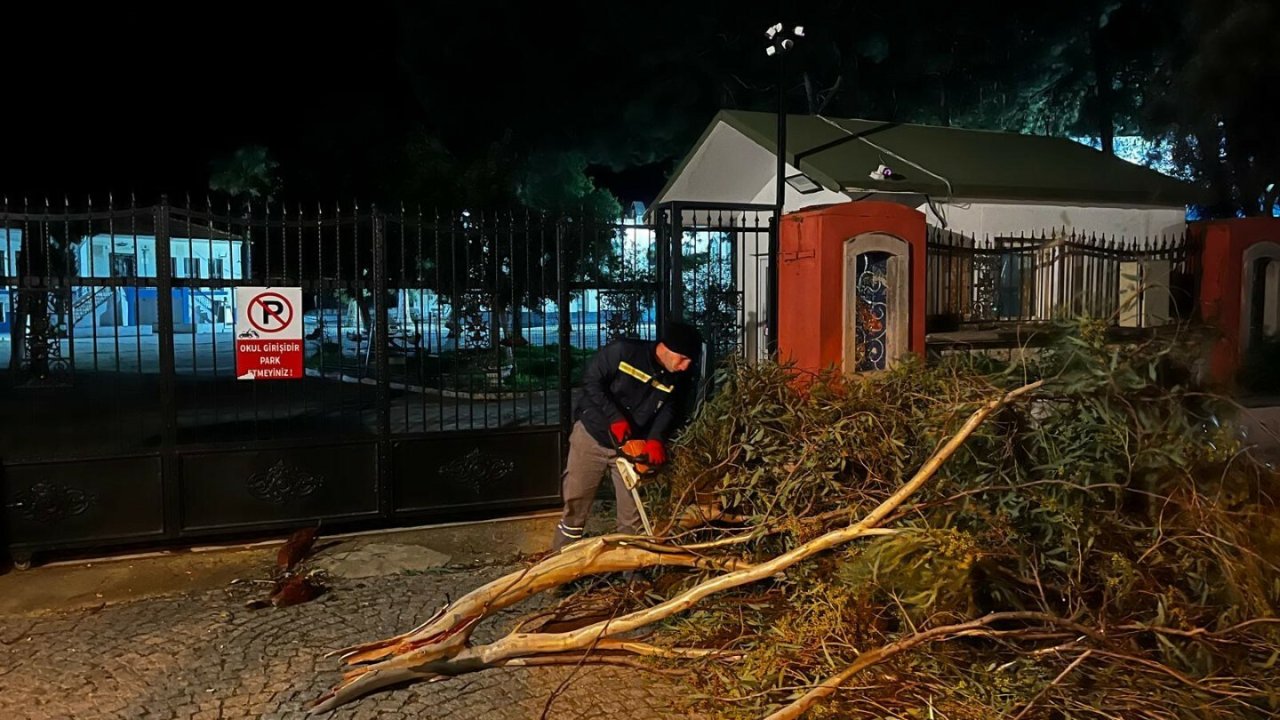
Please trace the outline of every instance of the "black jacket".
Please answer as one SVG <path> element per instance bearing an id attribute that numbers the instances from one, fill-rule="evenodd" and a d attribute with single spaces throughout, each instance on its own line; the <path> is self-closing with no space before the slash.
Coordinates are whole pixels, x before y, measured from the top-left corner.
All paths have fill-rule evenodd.
<path id="1" fill-rule="evenodd" d="M 675 426 L 687 397 L 693 374 L 693 368 L 681 373 L 669 373 L 656 358 L 657 342 L 623 339 L 610 343 L 595 354 L 584 371 L 582 399 L 577 415 L 587 431 L 604 447 L 617 447 L 610 433 L 610 425 L 619 419 L 625 418 L 630 422 L 634 438 L 665 440 Z"/>

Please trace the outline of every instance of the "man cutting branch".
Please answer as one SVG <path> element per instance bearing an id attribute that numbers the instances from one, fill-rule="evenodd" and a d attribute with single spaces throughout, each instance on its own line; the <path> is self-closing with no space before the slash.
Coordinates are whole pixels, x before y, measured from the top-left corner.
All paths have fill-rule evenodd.
<path id="1" fill-rule="evenodd" d="M 569 450 L 563 478 L 564 510 L 552 544 L 555 550 L 582 537 L 594 497 L 606 468 L 611 472 L 617 505 L 617 532 L 635 534 L 640 528 L 640 513 L 614 462 L 622 449 L 630 459 L 657 467 L 667 462 L 667 440 L 676 423 L 692 383 L 691 369 L 702 354 L 702 337 L 694 327 L 681 323 L 667 324 L 658 342 L 620 338 L 595 353 L 584 372 L 582 397 L 569 440 Z"/>

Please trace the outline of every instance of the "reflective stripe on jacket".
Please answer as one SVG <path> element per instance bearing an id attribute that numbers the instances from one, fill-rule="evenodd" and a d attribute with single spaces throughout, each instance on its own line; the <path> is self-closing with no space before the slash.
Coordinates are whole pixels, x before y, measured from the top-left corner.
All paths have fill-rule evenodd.
<path id="1" fill-rule="evenodd" d="M 591 435 L 603 445 L 613 448 L 616 444 L 610 433 L 610 425 L 623 417 L 630 422 L 635 437 L 665 440 L 673 426 L 687 390 L 690 373 L 670 373 L 662 366 L 656 355 L 657 342 L 622 339 L 610 343 L 595 354 L 584 371 L 582 400 L 577 416 Z"/>

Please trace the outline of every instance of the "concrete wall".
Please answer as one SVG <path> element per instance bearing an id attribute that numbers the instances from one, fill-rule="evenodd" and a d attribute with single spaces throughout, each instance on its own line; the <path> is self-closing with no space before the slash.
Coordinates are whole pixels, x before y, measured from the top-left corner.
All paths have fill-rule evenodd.
<path id="1" fill-rule="evenodd" d="M 1184 208 L 1146 208 L 1088 207 L 1048 204 L 978 202 L 958 203 L 935 204 L 939 214 L 946 218 L 948 230 L 966 235 L 982 237 L 1058 231 L 1105 234 L 1109 236 L 1132 238 L 1153 238 L 1158 241 L 1160 235 L 1181 236 L 1186 230 L 1186 212 Z M 916 208 L 926 215 L 930 225 L 941 226 L 941 222 L 926 203 Z"/>
<path id="2" fill-rule="evenodd" d="M 670 188 L 656 200 L 655 205 L 670 200 L 696 202 L 753 203 L 772 205 L 776 199 L 776 159 L 774 154 L 724 122 L 718 124 L 683 169 Z M 824 189 L 813 193 L 803 194 L 788 186 L 786 190 L 784 210 L 788 212 L 815 205 L 849 201 L 848 195 Z M 788 164 L 786 172 L 788 176 L 800 171 Z"/>

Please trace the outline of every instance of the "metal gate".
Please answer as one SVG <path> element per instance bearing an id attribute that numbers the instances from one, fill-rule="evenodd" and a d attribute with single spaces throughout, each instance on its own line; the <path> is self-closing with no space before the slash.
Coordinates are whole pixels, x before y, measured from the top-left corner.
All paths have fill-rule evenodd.
<path id="1" fill-rule="evenodd" d="M 340 205 L 171 204 L 164 199 L 154 206 L 0 207 L 0 355 L 6 399 L 0 412 L 0 460 L 3 464 L 3 533 L 13 556 L 22 562 L 34 551 L 147 544 L 264 533 L 314 522 L 350 528 L 490 515 L 557 505 L 562 454 L 583 363 L 596 348 L 620 336 L 653 338 L 666 316 L 698 323 L 708 339 L 708 366 L 738 352 L 759 355 L 763 278 L 757 270 L 770 225 L 758 208 L 661 207 L 652 222 L 472 210 L 453 213 Z M 235 288 L 243 286 L 302 287 L 306 378 L 299 381 L 238 381 L 234 369 Z"/>
<path id="2" fill-rule="evenodd" d="M 659 267 L 664 269 L 662 286 L 665 293 L 661 307 L 672 316 L 698 326 L 707 342 L 708 361 L 703 365 L 711 369 L 727 358 L 739 357 L 753 362 L 771 356 L 768 332 L 770 314 L 769 269 L 770 239 L 774 231 L 774 205 L 753 204 L 672 202 L 658 206 L 654 214 L 661 235 Z"/>

